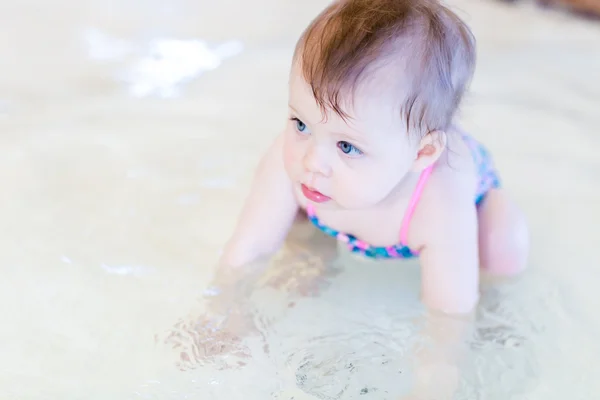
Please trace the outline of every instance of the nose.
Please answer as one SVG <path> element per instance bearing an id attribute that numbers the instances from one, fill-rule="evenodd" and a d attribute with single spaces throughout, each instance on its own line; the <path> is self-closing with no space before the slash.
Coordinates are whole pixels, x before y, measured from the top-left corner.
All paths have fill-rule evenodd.
<path id="1" fill-rule="evenodd" d="M 331 168 L 329 164 L 328 159 L 325 148 L 317 143 L 313 140 L 308 146 L 306 153 L 304 155 L 303 160 L 304 168 L 309 172 L 315 174 L 319 174 L 328 177 L 331 175 Z"/>

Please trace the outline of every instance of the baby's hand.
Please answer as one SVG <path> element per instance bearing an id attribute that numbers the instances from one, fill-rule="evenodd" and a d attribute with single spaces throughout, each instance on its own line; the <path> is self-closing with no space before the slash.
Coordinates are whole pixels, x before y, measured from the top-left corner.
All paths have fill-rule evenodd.
<path id="1" fill-rule="evenodd" d="M 236 279 L 231 274 L 219 274 L 203 295 L 204 310 L 199 317 L 189 318 L 178 321 L 163 342 L 179 352 L 177 366 L 183 370 L 192 369 L 205 364 L 213 364 L 222 369 L 245 365 L 243 359 L 250 357 L 250 351 L 242 342 L 243 337 L 257 331 L 249 301 L 250 287 L 252 283 L 240 278 Z M 233 365 L 227 360 L 234 357 Z"/>
<path id="2" fill-rule="evenodd" d="M 272 266 L 269 271 L 262 280 L 262 285 L 286 292 L 287 293 L 304 297 L 315 297 L 320 295 L 332 282 L 333 278 L 341 272 L 340 268 L 334 265 L 332 261 L 336 258 L 337 252 L 335 248 L 325 247 L 318 252 L 318 256 L 314 255 L 314 248 L 300 243 L 296 243 L 287 245 L 286 251 L 282 252 L 279 257 L 275 258 Z"/>
<path id="3" fill-rule="evenodd" d="M 177 367 L 182 370 L 194 369 L 199 366 L 209 364 L 214 365 L 219 369 L 224 369 L 246 365 L 242 360 L 251 356 L 248 348 L 242 344 L 243 330 L 245 329 L 241 320 L 229 319 L 204 315 L 194 321 L 181 320 L 174 326 L 172 331 L 163 342 L 179 352 L 178 359 L 176 363 Z M 236 361 L 232 364 L 228 361 L 232 356 Z"/>

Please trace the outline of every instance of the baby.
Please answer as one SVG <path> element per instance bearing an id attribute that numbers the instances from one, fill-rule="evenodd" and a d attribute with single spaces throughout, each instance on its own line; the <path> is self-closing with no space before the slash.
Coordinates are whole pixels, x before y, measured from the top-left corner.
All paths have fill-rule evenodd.
<path id="1" fill-rule="evenodd" d="M 528 253 L 528 232 L 523 215 L 501 187 L 500 180 L 489 153 L 480 143 L 452 123 L 475 68 L 475 45 L 472 33 L 459 17 L 435 0 L 338 0 L 330 4 L 304 31 L 296 47 L 289 82 L 289 114 L 286 126 L 260 161 L 250 193 L 235 230 L 222 255 L 221 266 L 234 274 L 237 268 L 277 250 L 284 240 L 299 210 L 304 211 L 317 228 L 347 244 L 350 250 L 364 256 L 384 259 L 418 257 L 422 268 L 422 299 L 429 308 L 447 313 L 468 314 L 478 302 L 479 269 L 497 275 L 513 275 L 525 269 Z"/>

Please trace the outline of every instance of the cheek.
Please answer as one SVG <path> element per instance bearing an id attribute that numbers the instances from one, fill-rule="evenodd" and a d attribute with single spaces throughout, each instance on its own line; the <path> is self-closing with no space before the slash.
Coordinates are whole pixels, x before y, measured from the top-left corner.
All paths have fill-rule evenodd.
<path id="1" fill-rule="evenodd" d="M 364 208 L 373 206 L 385 199 L 390 193 L 400 182 L 408 171 L 406 169 L 402 163 L 384 164 L 374 162 L 372 165 L 360 165 L 353 169 L 346 171 L 337 183 L 337 190 L 340 195 L 340 203 L 346 203 L 341 205 L 347 208 Z"/>
<path id="2" fill-rule="evenodd" d="M 350 204 L 351 202 L 354 207 L 359 208 L 372 206 L 379 202 L 389 194 L 394 185 L 394 181 L 380 174 L 355 174 L 353 179 L 347 179 L 343 186 L 345 194 L 344 196 Z"/>
<path id="3" fill-rule="evenodd" d="M 302 147 L 297 143 L 298 141 L 293 137 L 293 133 L 285 132 L 285 136 L 283 146 L 283 160 L 285 169 L 289 176 L 293 177 L 297 176 L 301 168 L 302 152 Z"/>

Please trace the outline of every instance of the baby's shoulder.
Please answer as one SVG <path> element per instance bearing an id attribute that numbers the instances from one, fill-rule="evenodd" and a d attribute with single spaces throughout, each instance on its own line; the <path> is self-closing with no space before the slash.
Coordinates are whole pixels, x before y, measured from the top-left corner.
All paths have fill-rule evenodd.
<path id="1" fill-rule="evenodd" d="M 444 153 L 438 160 L 423 191 L 417 208 L 414 215 L 415 236 L 421 242 L 425 241 L 431 230 L 444 229 L 444 225 L 457 223 L 453 217 L 474 206 L 474 198 L 477 185 L 477 178 L 476 169 L 468 146 L 458 135 L 454 135 L 453 139 L 449 140 L 448 147 Z"/>
<path id="2" fill-rule="evenodd" d="M 464 197 L 472 199 L 477 180 L 477 172 L 470 149 L 464 138 L 464 134 L 458 132 L 448 135 L 447 146 L 445 150 L 437 161 L 427 186 L 431 201 L 444 201 L 443 197 L 457 198 L 457 195 L 464 195 Z M 458 196 L 459 200 L 463 196 Z"/>

